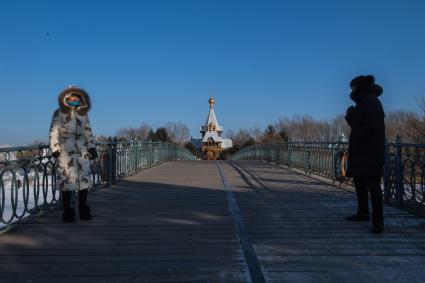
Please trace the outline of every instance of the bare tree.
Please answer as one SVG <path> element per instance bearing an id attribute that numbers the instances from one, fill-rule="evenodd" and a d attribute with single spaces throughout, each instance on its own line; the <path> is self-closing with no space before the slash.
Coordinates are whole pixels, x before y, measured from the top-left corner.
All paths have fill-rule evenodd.
<path id="1" fill-rule="evenodd" d="M 136 139 L 145 140 L 149 137 L 149 132 L 152 128 L 147 124 L 143 122 L 139 128 L 127 127 L 129 128 L 120 128 L 117 132 L 117 134 L 118 138 L 127 139 Z"/>
<path id="2" fill-rule="evenodd" d="M 259 127 L 255 127 L 250 130 L 249 129 L 250 134 L 254 139 L 257 143 L 261 142 L 262 136 L 263 136 L 263 132 Z"/>
<path id="3" fill-rule="evenodd" d="M 409 118 L 409 124 L 416 132 L 415 138 L 415 142 L 420 143 L 424 143 L 425 141 L 425 97 L 423 96 L 422 96 L 416 100 L 419 107 L 418 113 L 415 114 L 417 115 L 410 115 Z"/>
<path id="4" fill-rule="evenodd" d="M 137 136 L 142 140 L 146 140 L 148 138 L 151 128 L 148 124 L 144 123 L 141 124 L 141 125 L 136 131 Z"/>
<path id="5" fill-rule="evenodd" d="M 251 134 L 249 130 L 245 129 L 241 129 L 236 132 L 230 131 L 227 132 L 227 136 L 232 139 L 233 143 L 234 146 L 238 146 L 242 147 L 245 144 L 251 140 L 255 140 L 253 136 Z"/>
<path id="6" fill-rule="evenodd" d="M 132 127 L 127 127 L 129 128 L 120 128 L 117 132 L 117 136 L 123 138 L 131 139 L 135 137 L 136 137 L 136 129 Z"/>
<path id="7" fill-rule="evenodd" d="M 345 137 L 347 138 L 349 136 L 350 130 L 349 126 L 345 119 L 345 115 L 339 114 L 341 115 L 338 115 L 334 118 L 330 120 L 330 124 L 331 128 L 330 133 L 330 137 L 335 138 Z"/>
<path id="8" fill-rule="evenodd" d="M 395 110 L 397 111 L 392 111 L 387 114 L 385 119 L 386 125 L 386 134 L 387 138 L 391 141 L 395 141 L 398 136 L 403 137 L 407 141 L 415 141 L 415 131 L 411 124 L 415 124 L 412 120 L 417 120 L 414 118 L 415 114 L 414 113 L 402 110 Z"/>
<path id="9" fill-rule="evenodd" d="M 266 143 L 275 142 L 279 142 L 283 141 L 283 137 L 278 133 L 273 125 L 269 125 L 265 130 L 262 138 L 262 142 Z M 283 132 L 285 131 L 280 131 Z"/>
<path id="10" fill-rule="evenodd" d="M 173 142 L 178 144 L 183 145 L 189 141 L 190 137 L 190 133 L 188 127 L 183 123 L 179 121 L 175 122 L 169 121 L 166 126 L 167 132 Z"/>
<path id="11" fill-rule="evenodd" d="M 322 140 L 329 140 L 333 138 L 335 139 L 343 135 L 347 136 L 350 131 L 343 115 L 339 115 L 330 120 L 323 119 L 321 120 L 317 120 L 307 114 L 303 116 L 295 116 L 291 118 L 286 117 L 282 117 L 274 124 L 277 131 L 282 133 L 282 137 L 286 137 L 290 140 L 295 141 L 299 141 L 307 139 Z"/>

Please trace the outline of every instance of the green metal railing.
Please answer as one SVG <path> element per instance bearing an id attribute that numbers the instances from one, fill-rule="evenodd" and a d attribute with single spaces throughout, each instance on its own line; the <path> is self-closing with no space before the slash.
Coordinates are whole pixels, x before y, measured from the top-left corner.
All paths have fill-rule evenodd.
<path id="1" fill-rule="evenodd" d="M 56 161 L 51 155 L 48 145 L 0 148 L 0 231 L 5 230 L 29 217 L 34 216 L 44 211 L 57 208 L 61 205 L 61 198 L 56 182 Z M 142 170 L 155 166 L 167 161 L 180 160 L 191 160 L 195 159 L 190 151 L 174 144 L 157 142 L 144 142 L 140 141 L 120 142 L 116 139 L 111 139 L 96 144 L 99 157 L 91 162 L 93 185 L 92 190 L 102 187 L 107 187 L 115 183 L 122 177 L 134 174 Z"/>
<path id="2" fill-rule="evenodd" d="M 248 147 L 241 150 L 232 156 L 230 160 L 260 160 L 275 163 L 302 170 L 306 174 L 313 174 L 321 176 L 337 182 L 344 182 L 352 184 L 351 180 L 344 175 L 347 169 L 348 147 L 347 142 L 336 141 L 324 142 L 304 141 L 302 142 L 289 142 L 281 143 L 259 144 Z M 419 144 L 413 144 L 401 143 L 399 139 L 396 143 L 387 143 L 386 148 L 386 160 L 384 168 L 383 188 L 386 201 L 393 200 L 397 201 L 400 205 L 409 204 L 425 208 L 425 145 Z"/>

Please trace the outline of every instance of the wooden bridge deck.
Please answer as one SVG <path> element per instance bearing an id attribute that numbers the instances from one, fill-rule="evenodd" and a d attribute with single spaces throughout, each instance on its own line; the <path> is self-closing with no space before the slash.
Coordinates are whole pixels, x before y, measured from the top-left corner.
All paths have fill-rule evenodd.
<path id="1" fill-rule="evenodd" d="M 225 163 L 187 161 L 166 163 L 128 178 L 112 188 L 99 190 L 88 197 L 95 216 L 91 222 L 62 223 L 60 210 L 32 220 L 15 230 L 0 236 L 0 282 L 265 282 L 425 282 L 425 221 L 394 207 L 385 206 L 386 230 L 382 235 L 369 234 L 370 223 L 347 223 L 343 217 L 355 211 L 355 196 L 351 193 L 319 182 L 286 169 L 259 162 Z"/>

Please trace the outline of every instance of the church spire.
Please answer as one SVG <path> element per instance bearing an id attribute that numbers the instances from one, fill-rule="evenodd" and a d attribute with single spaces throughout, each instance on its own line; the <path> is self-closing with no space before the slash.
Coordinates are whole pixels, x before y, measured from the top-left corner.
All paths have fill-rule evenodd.
<path id="1" fill-rule="evenodd" d="M 210 108 L 205 125 L 202 127 L 202 131 L 217 131 L 218 136 L 220 136 L 222 131 L 222 128 L 219 126 L 216 115 L 215 114 L 214 107 L 215 103 L 215 99 L 211 96 L 209 100 L 208 100 L 210 107 Z"/>

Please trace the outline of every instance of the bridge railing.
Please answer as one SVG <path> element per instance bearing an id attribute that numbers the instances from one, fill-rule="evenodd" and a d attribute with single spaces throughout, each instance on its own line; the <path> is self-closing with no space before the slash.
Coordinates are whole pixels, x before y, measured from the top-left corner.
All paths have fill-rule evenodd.
<path id="1" fill-rule="evenodd" d="M 52 156 L 48 145 L 0 148 L 0 231 L 5 230 L 29 217 L 34 216 L 44 211 L 57 208 L 62 203 L 56 180 L 56 171 L 57 165 L 56 161 Z M 194 156 L 186 149 L 171 143 L 134 141 L 128 142 L 119 142 L 115 139 L 110 139 L 104 142 L 100 142 L 96 144 L 99 157 L 91 162 L 93 185 L 92 190 L 101 187 L 107 187 L 117 182 L 121 177 L 131 175 L 143 170 L 157 165 L 167 161 L 178 160 L 193 160 Z"/>
<path id="2" fill-rule="evenodd" d="M 244 148 L 231 157 L 232 160 L 259 160 L 286 165 L 286 166 L 302 170 L 306 174 L 315 174 L 329 179 L 334 181 L 352 184 L 351 180 L 345 176 L 347 168 L 348 146 L 346 142 L 337 141 L 325 142 L 304 141 L 302 142 L 291 142 L 279 143 L 259 144 Z M 409 144 L 398 141 L 394 143 L 387 143 L 386 148 L 386 158 L 384 170 L 383 186 L 385 201 L 394 200 L 401 205 L 408 204 L 425 208 L 425 145 L 419 144 Z"/>

